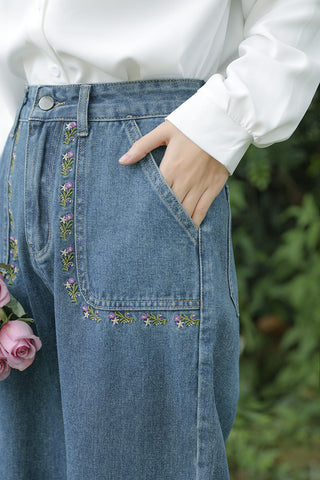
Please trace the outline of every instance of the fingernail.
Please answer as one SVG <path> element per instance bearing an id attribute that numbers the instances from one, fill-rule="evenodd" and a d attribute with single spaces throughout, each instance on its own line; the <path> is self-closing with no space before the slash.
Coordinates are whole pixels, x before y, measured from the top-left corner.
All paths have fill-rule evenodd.
<path id="1" fill-rule="evenodd" d="M 128 162 L 132 159 L 132 154 L 131 154 L 127 152 L 128 153 L 126 153 L 119 159 L 119 163 L 124 163 L 124 164 Z"/>

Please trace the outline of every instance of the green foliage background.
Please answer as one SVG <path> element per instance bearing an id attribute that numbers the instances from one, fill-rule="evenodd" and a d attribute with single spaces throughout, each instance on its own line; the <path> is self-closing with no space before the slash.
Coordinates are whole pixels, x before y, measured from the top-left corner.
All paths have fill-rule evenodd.
<path id="1" fill-rule="evenodd" d="M 320 205 L 320 91 L 318 91 L 307 113 L 294 134 L 289 140 L 264 149 L 250 148 L 234 174 L 229 180 L 233 218 L 233 242 L 238 275 L 240 306 L 240 329 L 243 347 L 240 359 L 240 395 L 236 421 L 226 444 L 231 480 L 320 480 Z"/>

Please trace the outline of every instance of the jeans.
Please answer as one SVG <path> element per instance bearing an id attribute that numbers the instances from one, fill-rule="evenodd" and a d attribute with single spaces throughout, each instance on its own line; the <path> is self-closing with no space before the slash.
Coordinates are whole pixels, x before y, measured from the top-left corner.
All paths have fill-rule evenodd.
<path id="1" fill-rule="evenodd" d="M 0 262 L 12 264 L 10 291 L 34 320 L 33 329 L 43 342 L 32 366 L 21 372 L 14 369 L 8 378 L 0 383 L 0 479 L 17 480 L 229 480 L 225 444 L 235 418 L 239 390 L 239 357 L 240 349 L 237 283 L 231 238 L 231 218 L 227 183 L 213 202 L 203 222 L 197 227 L 167 183 L 158 168 L 165 151 L 165 146 L 158 147 L 136 164 L 124 166 L 117 161 L 135 141 L 164 121 L 165 116 L 196 92 L 204 82 L 196 79 L 163 79 L 128 82 L 64 85 L 27 85 L 0 162 Z"/>

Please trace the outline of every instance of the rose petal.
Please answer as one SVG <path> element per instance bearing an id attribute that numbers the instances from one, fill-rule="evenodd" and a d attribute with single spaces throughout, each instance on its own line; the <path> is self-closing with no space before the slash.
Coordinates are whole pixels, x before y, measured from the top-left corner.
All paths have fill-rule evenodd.
<path id="1" fill-rule="evenodd" d="M 4 281 L 4 279 L 1 273 L 0 274 L 0 308 L 1 308 L 5 305 L 10 302 L 10 295 L 6 285 Z"/>
<path id="2" fill-rule="evenodd" d="M 9 366 L 15 369 L 22 371 L 29 367 L 33 362 L 35 358 L 35 355 L 30 358 L 25 358 L 20 359 L 19 357 L 15 357 L 10 355 L 7 358 L 7 362 Z"/>
<path id="3" fill-rule="evenodd" d="M 9 352 L 16 343 L 18 341 L 24 339 L 33 340 L 33 344 L 37 351 L 42 347 L 42 343 L 39 337 L 35 336 L 31 327 L 25 322 L 17 320 L 7 322 L 1 329 L 0 332 L 0 342 L 5 350 L 5 351 Z"/>
<path id="4" fill-rule="evenodd" d="M 0 359 L 0 381 L 4 380 L 9 376 L 11 369 L 9 365 L 7 363 L 5 359 Z"/>
<path id="5" fill-rule="evenodd" d="M 3 354 L 7 357 L 7 364 L 11 367 L 22 371 L 28 367 L 34 360 L 36 352 L 41 348 L 42 344 L 39 338 L 34 335 L 31 327 L 22 321 L 14 320 L 15 321 L 10 321 L 1 328 L 0 333 L 0 344 L 2 347 Z"/>

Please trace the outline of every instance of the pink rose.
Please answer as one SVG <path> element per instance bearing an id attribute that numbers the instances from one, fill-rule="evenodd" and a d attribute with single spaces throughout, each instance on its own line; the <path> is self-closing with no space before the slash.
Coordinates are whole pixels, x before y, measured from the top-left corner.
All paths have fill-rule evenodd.
<path id="1" fill-rule="evenodd" d="M 0 345 L 2 346 L 2 350 L 7 359 L 7 362 L 10 367 L 17 369 L 21 371 L 30 366 L 34 360 L 35 355 L 42 345 L 41 341 L 38 337 L 34 335 L 32 329 L 27 323 L 20 320 L 14 320 L 6 323 L 0 330 Z"/>
<path id="2" fill-rule="evenodd" d="M 0 308 L 1 308 L 8 303 L 9 303 L 10 299 L 10 295 L 6 285 L 4 281 L 4 279 L 1 273 L 0 274 Z"/>
<path id="3" fill-rule="evenodd" d="M 5 379 L 9 376 L 11 368 L 10 367 L 7 363 L 7 361 L 0 344 L 0 381 L 4 380 Z"/>

